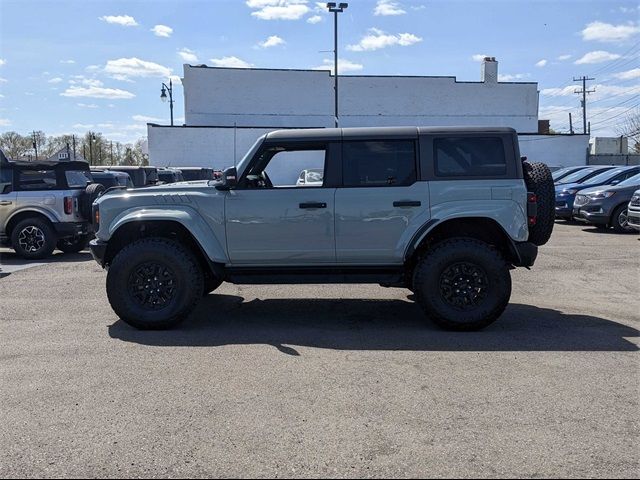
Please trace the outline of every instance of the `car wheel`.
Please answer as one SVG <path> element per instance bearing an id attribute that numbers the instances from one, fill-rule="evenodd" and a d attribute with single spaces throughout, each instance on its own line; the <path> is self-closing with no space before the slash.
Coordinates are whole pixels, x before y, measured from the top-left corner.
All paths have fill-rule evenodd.
<path id="1" fill-rule="evenodd" d="M 148 238 L 135 241 L 121 250 L 116 256 L 110 266 L 107 277 L 107 297 L 114 311 L 123 321 L 139 329 L 167 329 L 175 326 L 184 320 L 193 309 L 200 298 L 203 290 L 203 275 L 197 260 L 191 252 L 175 241 L 163 238 Z"/>
<path id="2" fill-rule="evenodd" d="M 60 239 L 57 243 L 57 248 L 65 253 L 77 253 L 85 249 L 88 243 L 89 238 L 86 234 L 72 237 Z"/>
<path id="3" fill-rule="evenodd" d="M 34 217 L 25 219 L 17 223 L 14 227 L 11 234 L 11 240 L 12 246 L 18 255 L 26 259 L 42 259 L 51 255 L 56 245 L 56 234 L 51 224 L 47 220 L 40 218 Z"/>
<path id="4" fill-rule="evenodd" d="M 612 215 L 611 223 L 614 230 L 619 233 L 631 233 L 636 231 L 634 229 L 628 225 L 628 216 L 627 204 L 623 204 L 616 208 Z"/>
<path id="5" fill-rule="evenodd" d="M 414 290 L 418 302 L 427 315 L 439 326 L 447 330 L 466 331 L 479 330 L 494 322 L 503 312 L 509 301 L 511 293 L 511 279 L 507 263 L 498 251 L 487 244 L 478 240 L 467 238 L 456 238 L 442 242 L 421 257 L 414 271 Z"/>

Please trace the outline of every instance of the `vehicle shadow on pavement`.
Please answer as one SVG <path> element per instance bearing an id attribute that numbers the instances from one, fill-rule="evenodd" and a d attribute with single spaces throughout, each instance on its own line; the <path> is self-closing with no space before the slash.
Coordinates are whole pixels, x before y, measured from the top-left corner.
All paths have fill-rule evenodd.
<path id="1" fill-rule="evenodd" d="M 119 320 L 109 327 L 110 337 L 124 341 L 153 346 L 210 346 L 258 344 L 272 345 L 285 354 L 300 355 L 294 346 L 347 350 L 467 351 L 638 351 L 639 347 L 631 341 L 631 337 L 640 337 L 638 329 L 593 316 L 568 314 L 555 310 L 520 304 L 510 304 L 501 318 L 494 324 L 480 332 L 448 332 L 439 329 L 426 319 L 419 307 L 414 302 L 399 300 L 334 299 L 257 299 L 245 302 L 243 297 L 211 294 L 204 298 L 191 316 L 177 328 L 169 331 L 139 331 Z"/>
<path id="2" fill-rule="evenodd" d="M 0 252 L 0 278 L 4 278 L 14 272 L 32 266 L 38 266 L 46 264 L 64 262 L 69 263 L 82 262 L 92 260 L 90 252 L 84 251 L 77 253 L 66 253 L 56 251 L 49 258 L 29 260 L 21 257 L 14 252 Z"/>

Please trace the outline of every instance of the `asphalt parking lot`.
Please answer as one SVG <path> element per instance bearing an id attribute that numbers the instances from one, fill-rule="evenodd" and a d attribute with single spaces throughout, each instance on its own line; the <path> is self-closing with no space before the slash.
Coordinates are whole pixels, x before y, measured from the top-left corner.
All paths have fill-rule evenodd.
<path id="1" fill-rule="evenodd" d="M 1 388 L 0 476 L 9 477 L 301 476 L 306 477 L 638 477 L 640 473 L 640 300 L 640 244 L 638 236 L 603 233 L 589 227 L 557 223 L 551 243 L 542 248 L 534 269 L 513 271 L 514 289 L 511 303 L 502 319 L 481 333 L 450 333 L 439 330 L 426 321 L 406 290 L 365 285 L 237 286 L 226 284 L 205 299 L 181 329 L 167 332 L 139 332 L 122 323 L 112 311 L 105 296 L 105 273 L 86 254 L 60 255 L 32 269 L 3 249 L 0 288 Z"/>

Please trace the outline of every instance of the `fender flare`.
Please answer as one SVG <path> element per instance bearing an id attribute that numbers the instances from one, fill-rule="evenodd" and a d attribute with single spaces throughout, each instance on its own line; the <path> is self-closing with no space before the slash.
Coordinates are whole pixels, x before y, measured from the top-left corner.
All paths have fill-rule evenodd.
<path id="1" fill-rule="evenodd" d="M 156 221 L 176 222 L 183 226 L 191 235 L 202 251 L 210 261 L 218 263 L 227 263 L 227 255 L 222 243 L 204 220 L 195 209 L 187 206 L 182 206 L 179 208 L 172 206 L 167 208 L 160 206 L 155 206 L 151 208 L 142 208 L 136 207 L 126 210 L 117 216 L 109 225 L 109 238 L 112 238 L 122 226 L 137 222 Z"/>
<path id="2" fill-rule="evenodd" d="M 52 212 L 44 208 L 35 206 L 30 206 L 25 208 L 19 209 L 13 212 L 6 221 L 4 225 L 8 225 L 17 215 L 32 213 L 36 213 L 41 215 L 45 217 L 52 223 L 59 223 L 60 221 Z"/>

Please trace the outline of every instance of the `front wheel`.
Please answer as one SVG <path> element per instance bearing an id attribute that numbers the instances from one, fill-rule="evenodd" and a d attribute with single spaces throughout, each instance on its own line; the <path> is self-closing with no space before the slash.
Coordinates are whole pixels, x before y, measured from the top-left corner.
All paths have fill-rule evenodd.
<path id="1" fill-rule="evenodd" d="M 125 322 L 139 329 L 167 329 L 175 326 L 184 320 L 193 309 L 200 298 L 203 290 L 203 276 L 200 266 L 192 253 L 177 242 L 164 238 L 146 238 L 135 241 L 127 246 L 116 255 L 108 271 L 107 280 L 107 296 L 114 311 Z"/>
<path id="2" fill-rule="evenodd" d="M 631 233 L 636 230 L 629 226 L 628 221 L 628 208 L 627 204 L 623 204 L 616 208 L 612 215 L 611 224 L 614 230 L 619 233 Z"/>
<path id="3" fill-rule="evenodd" d="M 511 293 L 511 279 L 507 263 L 499 252 L 484 242 L 469 238 L 453 238 L 437 245 L 420 259 L 414 271 L 413 285 L 418 303 L 429 317 L 439 326 L 445 329 L 459 331 L 469 331 L 482 329 L 495 321 L 503 312 L 509 301 Z"/>

